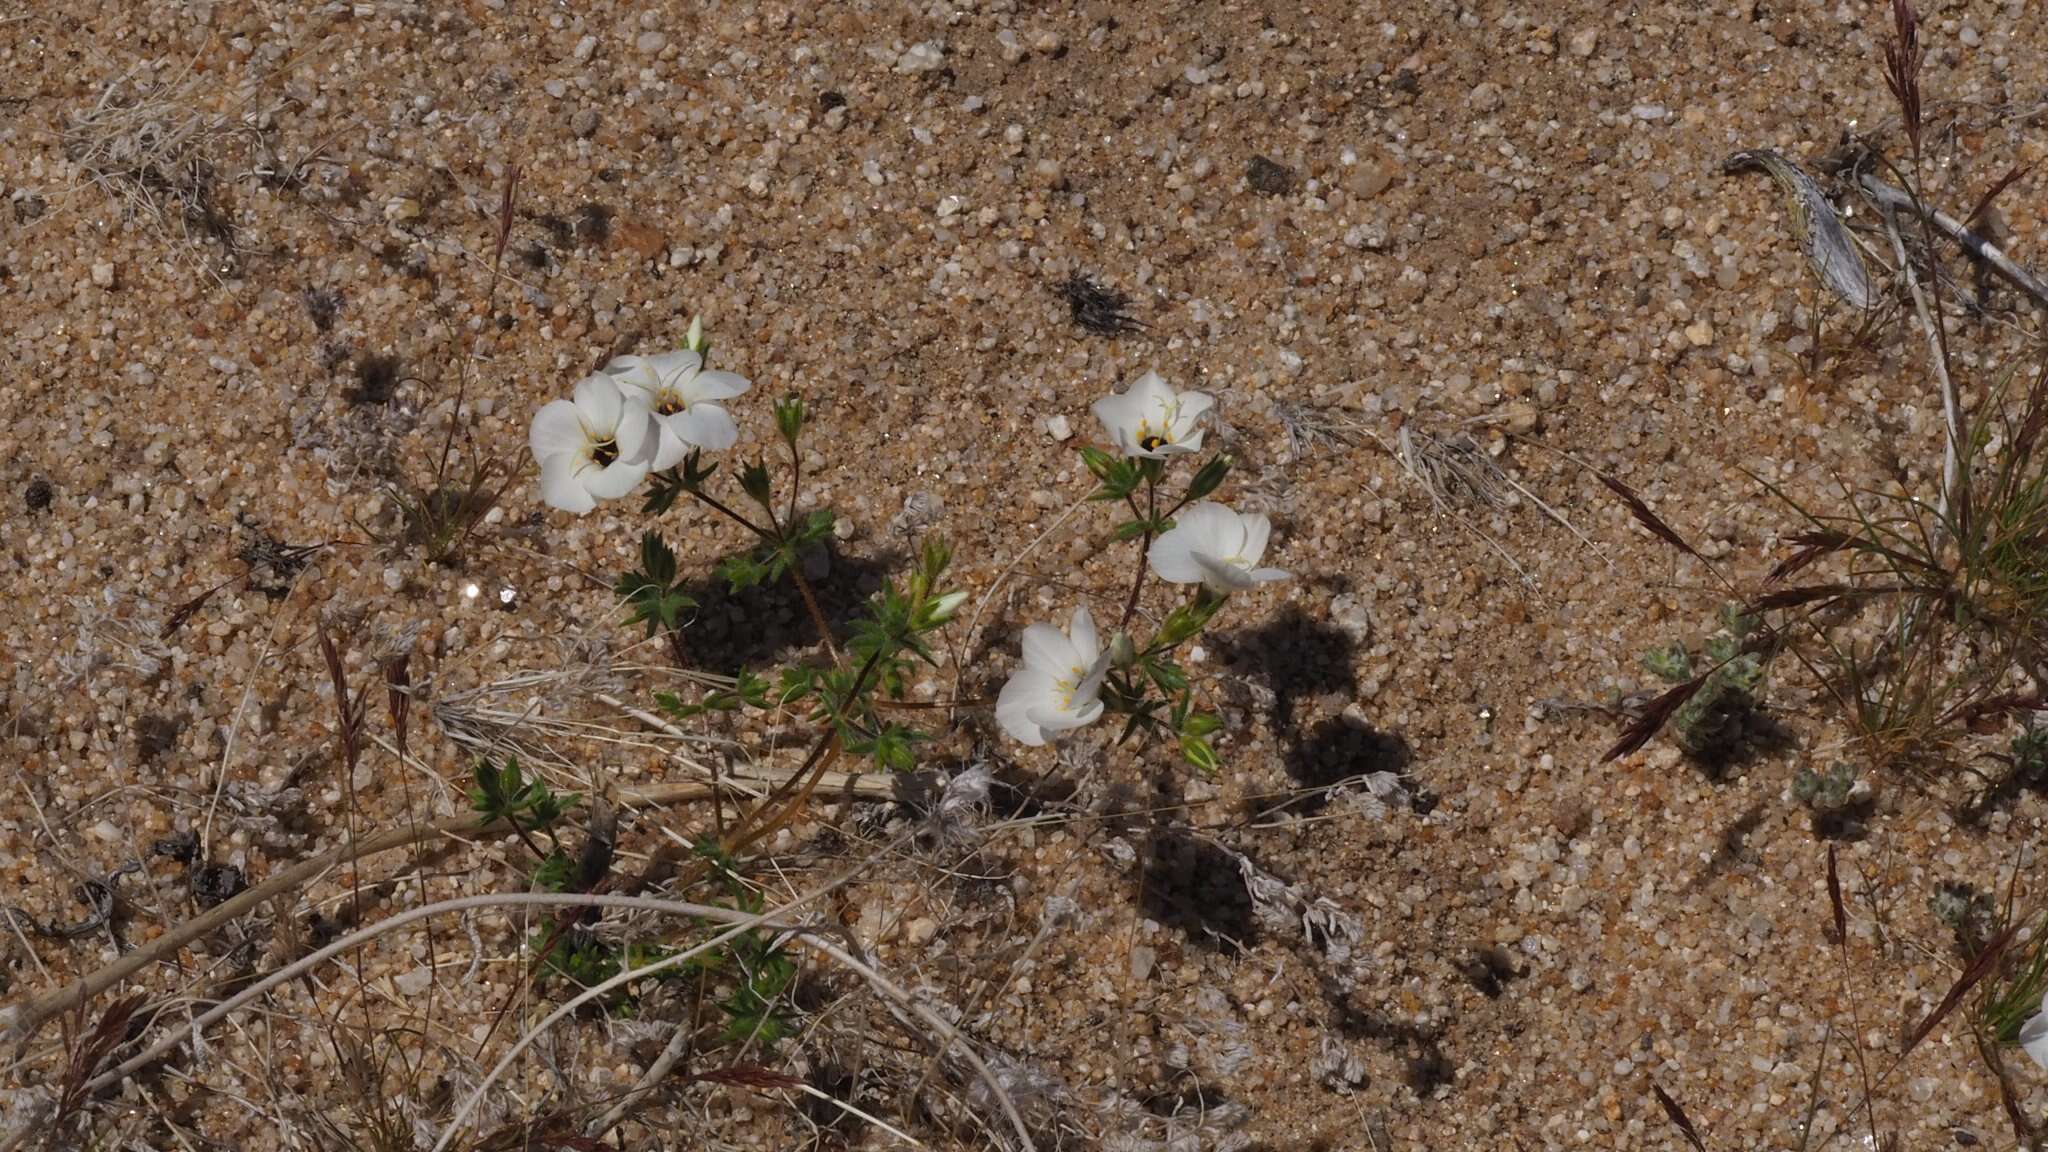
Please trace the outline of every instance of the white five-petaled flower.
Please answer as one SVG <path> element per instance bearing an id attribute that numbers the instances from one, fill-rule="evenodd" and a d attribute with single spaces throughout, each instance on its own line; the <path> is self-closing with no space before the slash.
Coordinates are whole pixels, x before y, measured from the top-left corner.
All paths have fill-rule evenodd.
<path id="1" fill-rule="evenodd" d="M 1038 746 L 1061 733 L 1090 724 L 1103 713 L 1103 704 L 1098 698 L 1110 661 L 1110 653 L 1101 647 L 1093 619 L 1085 606 L 1077 607 L 1066 632 L 1048 624 L 1033 624 L 1025 630 L 1022 640 L 1023 666 L 1011 676 L 1000 693 L 996 708 L 997 720 L 1006 733 L 1025 745 Z"/>
<path id="2" fill-rule="evenodd" d="M 1170 583 L 1202 583 L 1218 593 L 1229 593 L 1290 577 L 1285 570 L 1257 566 L 1265 551 L 1270 533 L 1270 522 L 1264 514 L 1240 514 L 1223 505 L 1205 501 L 1194 504 L 1176 517 L 1175 526 L 1157 537 L 1147 555 L 1153 573 Z"/>
<path id="3" fill-rule="evenodd" d="M 616 380 L 629 394 L 641 398 L 652 412 L 659 434 L 650 465 L 656 471 L 681 463 L 693 448 L 720 450 L 733 446 L 739 433 L 734 419 L 717 401 L 734 398 L 750 390 L 750 381 L 731 372 L 705 370 L 699 352 L 684 349 L 651 356 L 621 356 L 606 364 L 602 371 Z"/>
<path id="4" fill-rule="evenodd" d="M 1167 455 L 1196 452 L 1201 448 L 1204 432 L 1198 425 L 1201 416 L 1213 407 L 1213 397 L 1200 391 L 1175 392 L 1156 372 L 1147 371 L 1123 393 L 1110 395 L 1095 402 L 1091 408 L 1123 455 L 1163 459 Z"/>
<path id="5" fill-rule="evenodd" d="M 646 404 L 625 394 L 610 377 L 600 374 L 587 377 L 575 386 L 573 400 L 553 400 L 537 412 L 530 431 L 530 447 L 541 469 L 541 497 L 552 507 L 581 515 L 590 511 L 598 500 L 623 497 L 644 479 L 649 470 L 655 430 Z"/>
<path id="6" fill-rule="evenodd" d="M 2018 1039 L 2026 1054 L 2044 1068 L 2048 1068 L 2048 993 L 2044 993 L 2040 1012 L 2031 1018 L 2021 1029 Z"/>

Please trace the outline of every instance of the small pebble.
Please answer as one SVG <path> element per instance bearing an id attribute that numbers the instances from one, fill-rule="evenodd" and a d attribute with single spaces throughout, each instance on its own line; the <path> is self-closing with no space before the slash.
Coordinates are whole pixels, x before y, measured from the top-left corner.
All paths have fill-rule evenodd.
<path id="1" fill-rule="evenodd" d="M 922 42 L 907 49 L 898 59 L 895 66 L 895 71 L 908 74 L 923 73 L 934 71 L 943 65 L 943 46 L 937 42 Z"/>

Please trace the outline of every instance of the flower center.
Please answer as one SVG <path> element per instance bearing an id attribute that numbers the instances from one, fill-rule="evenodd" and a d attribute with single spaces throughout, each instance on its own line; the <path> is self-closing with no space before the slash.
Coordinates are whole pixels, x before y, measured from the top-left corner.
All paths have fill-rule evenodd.
<path id="1" fill-rule="evenodd" d="M 1075 665 L 1070 668 L 1068 675 L 1054 680 L 1054 687 L 1060 707 L 1065 711 L 1073 711 L 1075 703 L 1075 695 L 1081 682 L 1087 675 L 1087 667 Z"/>
<path id="2" fill-rule="evenodd" d="M 607 467 L 619 458 L 620 452 L 615 436 L 592 442 L 589 447 L 590 458 L 594 464 L 601 468 Z"/>
<path id="3" fill-rule="evenodd" d="M 1141 448 L 1147 451 L 1154 451 L 1172 442 L 1164 435 L 1141 428 L 1138 442 Z"/>
<path id="4" fill-rule="evenodd" d="M 670 389 L 662 389 L 654 409 L 656 413 L 663 416 L 676 414 L 686 411 L 690 405 L 687 400 L 680 392 Z"/>

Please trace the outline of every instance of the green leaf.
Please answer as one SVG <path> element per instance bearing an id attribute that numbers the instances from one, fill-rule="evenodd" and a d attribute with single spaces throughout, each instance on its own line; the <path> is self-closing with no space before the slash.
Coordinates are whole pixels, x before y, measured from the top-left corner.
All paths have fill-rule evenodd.
<path id="1" fill-rule="evenodd" d="M 1148 533 L 1153 527 L 1152 522 L 1140 519 L 1128 521 L 1118 525 L 1114 533 L 1115 541 L 1123 542 L 1138 538 Z"/>
<path id="2" fill-rule="evenodd" d="M 1188 685 L 1187 677 L 1172 661 L 1156 658 L 1146 658 L 1142 666 L 1147 676 L 1164 694 L 1171 695 L 1185 690 Z"/>
<path id="3" fill-rule="evenodd" d="M 741 470 L 739 481 L 743 492 L 756 503 L 767 509 L 772 509 L 772 496 L 770 475 L 764 464 L 757 460 Z"/>
<path id="4" fill-rule="evenodd" d="M 719 576 L 725 580 L 731 593 L 737 594 L 747 589 L 764 583 L 770 574 L 767 566 L 757 561 L 754 557 L 744 554 L 734 554 L 723 559 L 717 569 Z"/>
<path id="5" fill-rule="evenodd" d="M 1079 449 L 1085 465 L 1102 485 L 1102 490 L 1094 495 L 1095 500 L 1111 500 L 1122 499 L 1134 491 L 1140 481 L 1140 469 L 1129 460 L 1117 457 L 1090 446 L 1084 446 Z"/>
<path id="6" fill-rule="evenodd" d="M 778 434 L 793 448 L 797 445 L 805 422 L 806 413 L 804 403 L 801 398 L 793 396 L 774 404 L 774 418 Z"/>
<path id="7" fill-rule="evenodd" d="M 566 853 L 556 849 L 533 872 L 532 881 L 536 889 L 547 892 L 563 892 L 568 890 L 574 877 L 574 864 Z"/>
<path id="8" fill-rule="evenodd" d="M 1204 738 L 1220 730 L 1222 723 L 1220 718 L 1210 714 L 1191 712 L 1186 715 L 1181 724 L 1182 735 L 1200 738 Z"/>
<path id="9" fill-rule="evenodd" d="M 1183 735 L 1179 740 L 1180 749 L 1184 758 L 1197 769 L 1205 773 L 1214 773 L 1218 767 L 1218 759 L 1213 749 L 1206 739 L 1197 736 Z"/>
<path id="10" fill-rule="evenodd" d="M 1227 475 L 1234 461 L 1225 453 L 1216 457 L 1204 465 L 1191 480 L 1182 502 L 1187 503 L 1202 499 L 1215 491 Z"/>
<path id="11" fill-rule="evenodd" d="M 676 556 L 659 533 L 649 529 L 643 535 L 641 545 L 641 560 L 642 572 L 648 581 L 665 586 L 674 583 L 677 567 Z"/>

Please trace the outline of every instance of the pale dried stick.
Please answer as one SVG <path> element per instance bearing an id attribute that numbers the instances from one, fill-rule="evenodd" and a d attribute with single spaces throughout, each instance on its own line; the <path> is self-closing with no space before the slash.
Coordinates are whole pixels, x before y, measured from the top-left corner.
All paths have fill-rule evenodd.
<path id="1" fill-rule="evenodd" d="M 260 904 L 297 891 L 331 870 L 359 859 L 442 837 L 461 838 L 508 831 L 510 826 L 501 820 L 487 820 L 477 813 L 463 813 L 428 823 L 393 829 L 294 864 L 273 876 L 64 987 L 0 1011 L 0 1037 L 24 1041 L 51 1018 L 89 1000 L 131 976 L 177 953 L 179 949 L 254 911 Z M 622 789 L 612 799 L 631 808 L 656 807 L 708 798 L 721 790 L 708 782 L 693 781 Z M 840 786 L 855 797 L 867 794 L 850 781 L 841 781 Z"/>
<path id="2" fill-rule="evenodd" d="M 637 907 L 723 921 L 734 926 L 696 946 L 624 972 L 587 989 L 563 1003 L 519 1039 L 462 1102 L 430 1152 L 445 1152 L 451 1140 L 461 1131 L 485 1093 L 541 1034 L 589 1003 L 625 985 L 689 961 L 704 952 L 764 924 L 803 933 L 817 931 L 816 926 L 770 924 L 769 919 L 820 897 L 855 875 L 856 871 L 768 912 L 747 915 L 730 909 L 642 898 L 541 893 L 513 894 L 448 901 L 391 918 L 395 920 L 417 919 L 419 913 L 437 910 L 451 911 L 490 902 Z M 999 1080 L 950 1023 L 910 997 L 906 991 L 845 950 L 817 937 L 798 935 L 793 937 L 851 970 L 958 1049 L 999 1102 L 1027 1152 L 1036 1152 L 1028 1129 Z M 335 954 L 372 929 L 365 929 L 321 952 Z M 273 986 L 272 977 L 251 990 Z"/>
<path id="3" fill-rule="evenodd" d="M 1928 343 L 1930 360 L 1941 389 L 1945 427 L 1945 446 L 1940 508 L 1934 530 L 1934 545 L 1938 550 L 1944 542 L 1955 491 L 1960 481 L 1960 455 L 1963 438 L 1960 396 L 1950 376 L 1943 347 L 1912 264 L 1905 250 L 1894 211 L 1888 204 L 1884 211 L 1887 233 Z"/>

